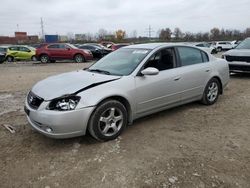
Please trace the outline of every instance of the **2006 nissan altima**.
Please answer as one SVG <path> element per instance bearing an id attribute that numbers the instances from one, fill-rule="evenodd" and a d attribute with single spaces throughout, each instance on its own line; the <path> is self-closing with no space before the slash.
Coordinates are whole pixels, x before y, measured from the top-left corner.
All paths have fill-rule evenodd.
<path id="1" fill-rule="evenodd" d="M 66 138 L 85 135 L 87 131 L 95 138 L 102 141 L 114 139 L 120 135 L 127 125 L 132 123 L 137 118 L 176 106 L 194 101 L 200 101 L 207 105 L 211 105 L 215 103 L 229 80 L 229 69 L 226 60 L 216 58 L 198 48 L 177 44 L 158 43 L 156 44 L 148 44 L 134 45 L 122 48 L 108 55 L 91 66 L 87 69 L 53 76 L 37 83 L 31 90 L 26 98 L 25 109 L 30 125 L 39 132 L 47 136 L 54 138 Z"/>

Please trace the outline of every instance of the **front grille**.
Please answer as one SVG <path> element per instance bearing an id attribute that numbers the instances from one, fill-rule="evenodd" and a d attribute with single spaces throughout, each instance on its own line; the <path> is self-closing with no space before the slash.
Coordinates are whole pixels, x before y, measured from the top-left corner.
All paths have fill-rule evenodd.
<path id="1" fill-rule="evenodd" d="M 235 61 L 250 62 L 250 57 L 244 56 L 232 56 L 226 55 L 225 57 L 227 61 L 231 62 L 234 61 Z"/>
<path id="2" fill-rule="evenodd" d="M 27 101 L 29 105 L 32 109 L 38 109 L 41 104 L 41 103 L 45 100 L 37 96 L 33 93 L 30 91 L 27 97 Z"/>
<path id="3" fill-rule="evenodd" d="M 250 66 L 242 65 L 233 65 L 229 64 L 229 70 L 232 71 L 243 71 L 250 72 Z"/>

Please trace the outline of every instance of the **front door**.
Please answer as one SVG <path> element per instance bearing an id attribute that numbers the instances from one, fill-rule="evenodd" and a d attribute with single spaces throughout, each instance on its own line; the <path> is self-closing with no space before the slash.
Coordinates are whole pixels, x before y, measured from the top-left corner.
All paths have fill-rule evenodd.
<path id="1" fill-rule="evenodd" d="M 146 63 L 143 68 L 144 69 L 151 67 L 157 68 L 160 72 L 156 75 L 139 75 L 135 78 L 136 90 L 136 100 L 137 116 L 141 116 L 141 115 L 149 113 L 165 107 L 169 105 L 172 105 L 180 100 L 179 73 L 176 69 L 176 58 L 175 54 L 174 49 L 170 48 L 166 48 L 159 51 L 154 54 Z"/>

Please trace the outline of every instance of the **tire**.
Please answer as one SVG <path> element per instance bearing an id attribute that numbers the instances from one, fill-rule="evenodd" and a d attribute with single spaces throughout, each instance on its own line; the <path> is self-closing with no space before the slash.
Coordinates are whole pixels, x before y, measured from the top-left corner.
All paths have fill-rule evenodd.
<path id="1" fill-rule="evenodd" d="M 41 55 L 40 58 L 41 63 L 48 63 L 49 61 L 49 56 L 47 55 Z"/>
<path id="2" fill-rule="evenodd" d="M 212 78 L 207 84 L 204 91 L 202 100 L 201 102 L 206 105 L 212 105 L 217 101 L 220 94 L 220 83 L 217 78 Z"/>
<path id="3" fill-rule="evenodd" d="M 218 47 L 217 50 L 219 52 L 223 51 L 222 50 L 222 47 Z"/>
<path id="4" fill-rule="evenodd" d="M 74 61 L 77 63 L 81 63 L 85 61 L 84 56 L 80 54 L 76 54 L 74 57 Z"/>
<path id="5" fill-rule="evenodd" d="M 217 50 L 215 49 L 213 49 L 211 53 L 212 54 L 217 54 Z"/>
<path id="6" fill-rule="evenodd" d="M 126 127 L 128 123 L 128 118 L 127 111 L 124 105 L 118 101 L 114 100 L 108 100 L 98 105 L 94 112 L 92 114 L 89 120 L 88 129 L 91 136 L 100 141 L 105 141 L 112 140 L 118 137 L 123 131 Z"/>
<path id="7" fill-rule="evenodd" d="M 37 60 L 36 56 L 32 56 L 31 59 L 33 61 L 37 61 Z"/>
<path id="8" fill-rule="evenodd" d="M 8 62 L 13 62 L 14 61 L 14 57 L 10 56 L 7 56 L 6 59 Z"/>

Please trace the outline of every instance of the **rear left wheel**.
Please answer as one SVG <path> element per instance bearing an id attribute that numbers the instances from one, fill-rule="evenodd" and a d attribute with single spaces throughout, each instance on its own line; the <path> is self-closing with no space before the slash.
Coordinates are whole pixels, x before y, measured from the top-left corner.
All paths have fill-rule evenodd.
<path id="1" fill-rule="evenodd" d="M 203 94 L 202 103 L 206 105 L 211 105 L 215 103 L 218 99 L 220 92 L 220 84 L 218 80 L 219 79 L 213 78 L 207 83 L 205 90 Z"/>
<path id="2" fill-rule="evenodd" d="M 120 135 L 127 125 L 127 111 L 123 104 L 118 101 L 114 100 L 109 100 L 100 104 L 93 113 L 90 118 L 89 123 L 88 129 L 91 135 L 96 139 L 100 141 L 105 141 L 112 140 L 116 138 Z"/>
<path id="3" fill-rule="evenodd" d="M 40 59 L 41 63 L 49 63 L 49 56 L 47 55 L 41 55 Z"/>
<path id="4" fill-rule="evenodd" d="M 32 56 L 31 59 L 33 61 L 37 61 L 37 60 L 36 56 Z"/>

